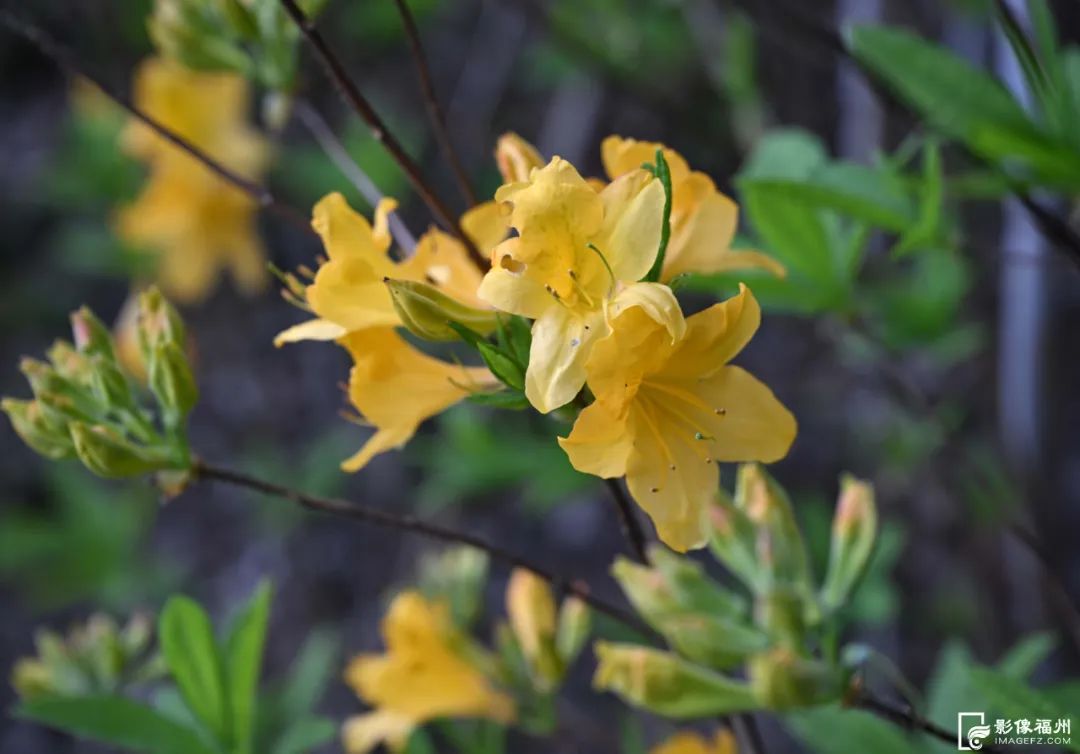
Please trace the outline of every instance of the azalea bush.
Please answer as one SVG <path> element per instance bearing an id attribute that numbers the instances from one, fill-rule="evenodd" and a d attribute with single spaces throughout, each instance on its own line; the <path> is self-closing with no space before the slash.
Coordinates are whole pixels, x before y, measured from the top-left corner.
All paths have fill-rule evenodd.
<path id="1" fill-rule="evenodd" d="M 834 157 L 820 137 L 781 124 L 768 128 L 756 82 L 754 17 L 731 10 L 718 92 L 746 154 L 732 175 L 711 175 L 672 145 L 632 134 L 609 134 L 574 161 L 531 144 L 526 116 L 487 145 L 489 164 L 471 167 L 458 155 L 417 25 L 429 4 L 398 1 L 364 13 L 359 34 L 377 48 L 381 22 L 404 36 L 429 122 L 395 124 L 357 82 L 338 50 L 350 42 L 319 0 L 155 0 L 142 19 L 150 52 L 134 69 L 130 91 L 116 89 L 27 17 L 4 11 L 5 26 L 73 74 L 67 154 L 41 191 L 68 215 L 77 257 L 93 257 L 129 291 L 125 301 L 75 309 L 66 335 L 18 362 L 29 388 L 2 401 L 13 432 L 56 470 L 54 519 L 12 513 L 0 535 L 0 576 L 49 604 L 77 604 L 72 626 L 42 626 L 12 670 L 13 716 L 85 741 L 154 754 L 289 754 L 313 751 L 611 751 L 683 754 L 783 751 L 949 751 L 957 740 L 990 750 L 1009 736 L 956 728 L 961 711 L 1018 721 L 1074 752 L 1076 604 L 1033 512 L 1015 502 L 1037 487 L 1006 471 L 993 444 L 968 396 L 926 389 L 966 372 L 970 391 L 984 378 L 992 325 L 970 305 L 979 276 L 966 202 L 1012 197 L 1066 266 L 1080 259 L 1080 239 L 1063 207 L 1080 181 L 1074 116 L 1080 111 L 1080 68 L 1046 7 L 1031 2 L 1021 21 L 1005 3 L 988 20 L 1023 72 L 1012 88 L 933 42 L 903 30 L 866 24 L 833 39 L 847 60 L 918 126 L 896 149 L 863 161 Z M 370 580 L 383 596 L 360 603 L 371 636 L 342 636 L 342 625 L 289 631 L 273 581 L 245 566 L 246 595 L 225 610 L 177 590 L 201 591 L 177 554 L 139 553 L 150 516 L 121 510 L 123 498 L 151 487 L 167 516 L 224 486 L 287 502 L 245 535 L 272 544 L 310 515 L 332 519 L 358 550 L 381 547 L 389 534 L 438 546 L 390 549 L 411 561 L 407 579 L 380 561 L 345 581 Z M 951 642 L 920 672 L 882 634 L 906 620 L 893 574 L 907 540 L 926 536 L 927 522 L 896 502 L 936 489 L 960 526 L 1009 539 L 1035 566 L 1016 571 L 1026 590 L 1047 589 L 1056 613 L 1006 644 Z M 274 411 L 303 416 L 310 393 L 341 393 L 340 411 L 302 451 L 265 444 L 250 453 L 211 438 L 200 418 L 213 327 L 244 332 L 245 316 L 207 327 L 199 313 L 223 296 L 272 296 L 278 328 L 253 347 L 306 374 L 283 386 L 239 355 L 220 353 L 247 376 L 224 402 L 242 404 L 250 390 L 288 396 Z M 861 401 L 858 388 L 823 399 L 814 377 L 746 367 L 759 339 L 786 325 L 803 327 L 826 362 L 825 382 L 872 372 L 880 401 Z M 663 48 L 672 8 L 629 20 L 615 3 L 556 4 L 548 20 L 554 37 L 575 34 L 595 17 L 643 50 Z M 582 548 L 603 565 L 599 574 L 531 540 L 545 519 L 578 515 L 598 511 L 605 538 L 564 517 L 559 538 L 587 537 Z M 393 481 L 389 506 L 340 492 L 348 475 L 362 480 L 403 449 L 424 479 Z M 367 133 L 337 134 L 309 97 L 317 63 Z M 611 43 L 594 65 L 650 101 L 665 98 Z M 497 493 L 529 501 L 507 518 L 516 535 L 466 513 L 466 502 Z M 833 480 L 823 419 L 855 406 L 839 432 L 853 466 Z M 279 623 L 290 641 L 283 668 L 263 667 Z M 183 554 L 194 560 L 213 545 L 215 531 L 197 530 Z M 293 145 L 298 126 L 315 142 L 311 153 Z M 351 694 L 334 706 L 321 703 L 327 687 Z M 434 156 L 443 159 L 446 181 L 432 180 Z M 944 596 L 919 580 L 908 591 Z M 817 18 L 793 14 L 820 35 Z M 672 50 L 665 65 L 689 65 Z"/>

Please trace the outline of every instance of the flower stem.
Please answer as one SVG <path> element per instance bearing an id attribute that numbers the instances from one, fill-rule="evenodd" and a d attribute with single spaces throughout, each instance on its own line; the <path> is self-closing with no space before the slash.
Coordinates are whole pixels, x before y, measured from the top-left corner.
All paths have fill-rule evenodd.
<path id="1" fill-rule="evenodd" d="M 624 490 L 616 479 L 604 479 L 605 483 L 617 508 L 623 533 L 629 544 L 635 558 L 642 563 L 648 563 L 647 552 L 647 540 L 639 520 L 636 516 L 632 504 Z"/>
<path id="2" fill-rule="evenodd" d="M 462 242 L 472 259 L 484 271 L 490 264 L 464 232 L 455 216 L 427 183 L 419 168 L 349 76 L 340 60 L 329 46 L 319 30 L 298 5 L 295 0 L 280 0 L 282 6 L 315 51 L 327 75 L 337 88 L 344 101 L 353 109 L 368 126 L 374 138 L 382 145 L 401 168 L 413 187 L 439 221 Z"/>

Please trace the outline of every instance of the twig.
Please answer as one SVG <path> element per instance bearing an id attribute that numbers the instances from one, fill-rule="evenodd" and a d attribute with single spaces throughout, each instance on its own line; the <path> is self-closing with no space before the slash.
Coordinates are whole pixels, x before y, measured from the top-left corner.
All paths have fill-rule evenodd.
<path id="1" fill-rule="evenodd" d="M 299 100 L 294 105 L 296 114 L 320 147 L 345 177 L 360 193 L 371 206 L 375 207 L 385 196 L 374 182 L 352 157 L 319 113 L 307 101 Z M 407 254 L 412 254 L 416 246 L 416 239 L 406 226 L 398 213 L 393 211 L 388 218 L 390 233 Z"/>
<path id="2" fill-rule="evenodd" d="M 957 734 L 949 731 L 919 715 L 909 706 L 899 706 L 876 697 L 865 690 L 861 690 L 851 706 L 871 712 L 902 727 L 919 730 L 951 745 L 955 745 L 957 741 Z M 999 754 L 1002 750 L 983 743 L 981 751 L 987 754 Z"/>
<path id="3" fill-rule="evenodd" d="M 753 715 L 749 713 L 731 715 L 731 723 L 737 735 L 743 742 L 742 750 L 747 754 L 765 754 L 766 750 L 762 736 Z"/>
<path id="4" fill-rule="evenodd" d="M 450 138 L 444 113 L 435 92 L 429 66 L 424 52 L 415 20 L 406 0 L 394 0 L 401 16 L 411 54 L 413 58 L 430 123 L 437 141 L 451 167 L 463 196 L 470 207 L 477 205 L 477 198 L 470 184 L 467 174 Z"/>
<path id="5" fill-rule="evenodd" d="M 194 478 L 221 482 L 282 498 L 305 509 L 419 534 L 441 541 L 467 545 L 483 551 L 491 557 L 515 567 L 525 568 L 550 583 L 558 589 L 581 599 L 597 611 L 655 640 L 659 640 L 657 634 L 636 617 L 593 595 L 589 585 L 582 580 L 565 578 L 523 556 L 468 532 L 461 531 L 407 514 L 393 513 L 343 500 L 314 496 L 237 471 L 196 460 L 192 467 Z"/>
<path id="6" fill-rule="evenodd" d="M 646 543 L 646 537 L 640 523 L 634 512 L 633 506 L 617 479 L 605 479 L 604 481 L 616 506 L 622 530 L 635 558 L 644 564 L 648 562 Z"/>
<path id="7" fill-rule="evenodd" d="M 352 80 L 341 62 L 330 48 L 316 26 L 307 17 L 294 0 L 280 0 L 282 6 L 315 51 L 324 69 L 344 100 L 361 118 L 368 126 L 374 138 L 381 143 L 399 165 L 414 188 L 438 220 L 460 240 L 476 264 L 482 269 L 486 269 L 489 263 L 462 229 L 458 220 L 427 183 L 419 168 Z"/>
<path id="8" fill-rule="evenodd" d="M 1058 603 L 1058 609 L 1076 647 L 1080 650 L 1080 609 L 1058 571 L 1058 566 L 1034 533 L 1019 523 L 1014 523 L 1009 526 L 1009 530 L 1030 552 L 1039 564 L 1048 580 L 1052 599 Z"/>
<path id="9" fill-rule="evenodd" d="M 247 194 L 262 208 L 271 210 L 306 231 L 314 233 L 306 216 L 296 209 L 279 201 L 268 188 L 244 177 L 227 167 L 178 133 L 141 110 L 128 98 L 111 90 L 101 79 L 81 68 L 70 51 L 40 29 L 5 9 L 0 9 L 0 20 L 8 29 L 25 39 L 70 76 L 83 78 L 91 83 L 107 97 L 133 117 L 154 131 L 161 137 L 197 160 L 217 176 Z"/>

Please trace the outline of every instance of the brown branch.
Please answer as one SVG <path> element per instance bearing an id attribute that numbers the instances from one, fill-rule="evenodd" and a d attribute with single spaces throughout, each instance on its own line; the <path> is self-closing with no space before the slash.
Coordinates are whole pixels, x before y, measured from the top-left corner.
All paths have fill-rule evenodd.
<path id="1" fill-rule="evenodd" d="M 565 578 L 527 558 L 473 534 L 448 527 L 407 514 L 394 513 L 344 500 L 314 496 L 237 471 L 196 460 L 191 468 L 196 479 L 217 481 L 281 498 L 308 510 L 328 514 L 398 530 L 412 532 L 441 541 L 467 545 L 483 551 L 492 558 L 512 566 L 526 569 L 553 585 L 556 589 L 579 598 L 597 611 L 654 640 L 659 640 L 657 634 L 633 615 L 595 596 L 586 582 L 578 579 Z"/>
<path id="2" fill-rule="evenodd" d="M 444 113 L 437 97 L 426 57 L 415 20 L 406 0 L 394 0 L 401 16 L 411 54 L 413 58 L 430 123 L 435 136 L 455 176 L 460 191 L 470 207 L 477 205 L 477 199 L 460 158 L 451 141 L 448 130 Z"/>
<path id="3" fill-rule="evenodd" d="M 635 558 L 642 563 L 648 563 L 646 537 L 639 520 L 635 514 L 633 505 L 617 479 L 605 479 L 604 481 L 616 506 L 622 530 Z"/>
<path id="4" fill-rule="evenodd" d="M 858 696 L 851 705 L 855 708 L 861 709 L 872 713 L 902 727 L 923 732 L 953 746 L 957 744 L 957 733 L 952 732 L 930 721 L 918 714 L 908 705 L 900 706 L 876 697 L 864 689 L 860 691 Z M 986 754 L 1000 754 L 1002 750 L 984 743 L 981 750 Z"/>
<path id="5" fill-rule="evenodd" d="M 129 98 L 112 90 L 98 77 L 82 68 L 76 61 L 72 53 L 40 29 L 3 8 L 0 12 L 0 20 L 7 28 L 27 41 L 69 75 L 87 80 L 127 113 L 154 131 L 161 137 L 194 158 L 219 177 L 251 197 L 261 208 L 271 210 L 308 232 L 314 233 L 306 216 L 296 209 L 279 201 L 269 189 L 236 173 L 175 131 L 138 108 Z"/>
<path id="6" fill-rule="evenodd" d="M 461 241 L 474 261 L 482 270 L 487 268 L 489 263 L 462 229 L 458 220 L 428 184 L 419 168 L 349 76 L 341 62 L 333 52 L 316 26 L 304 13 L 294 0 L 280 0 L 282 6 L 314 50 L 327 75 L 335 85 L 343 99 L 363 120 L 376 140 L 385 148 L 403 171 L 413 187 L 439 221 Z"/>

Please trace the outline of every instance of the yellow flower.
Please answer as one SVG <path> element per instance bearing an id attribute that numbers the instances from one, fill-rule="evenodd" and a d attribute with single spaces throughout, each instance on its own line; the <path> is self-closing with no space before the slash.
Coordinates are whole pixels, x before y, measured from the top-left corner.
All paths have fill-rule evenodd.
<path id="1" fill-rule="evenodd" d="M 533 171 L 529 181 L 505 184 L 496 194 L 496 201 L 510 209 L 510 223 L 519 233 L 496 247 L 492 254 L 492 268 L 485 276 L 478 295 L 498 309 L 534 319 L 532 345 L 526 380 L 526 395 L 535 408 L 544 414 L 572 400 L 585 382 L 585 362 L 593 343 L 608 333 L 607 315 L 633 307 L 642 309 L 668 329 L 672 341 L 681 337 L 684 322 L 669 288 L 655 283 L 635 283 L 649 271 L 658 250 L 664 201 L 663 186 L 644 170 L 631 172 L 615 181 L 598 194 L 569 163 L 556 156 L 547 166 Z"/>
<path id="2" fill-rule="evenodd" d="M 714 738 L 710 741 L 698 733 L 686 731 L 678 732 L 663 743 L 652 748 L 649 754 L 737 754 L 738 749 L 733 734 L 728 730 L 718 730 Z"/>
<path id="3" fill-rule="evenodd" d="M 741 269 L 760 268 L 782 278 L 786 271 L 779 262 L 760 252 L 748 250 L 732 250 L 730 246 L 737 228 L 738 208 L 734 202 L 718 190 L 711 178 L 703 173 L 691 170 L 683 156 L 661 144 L 609 136 L 602 143 L 602 158 L 606 173 L 613 180 L 640 167 L 644 163 L 654 163 L 656 150 L 661 148 L 671 171 L 672 192 L 671 234 L 660 280 L 667 281 L 685 272 L 716 273 Z"/>
<path id="4" fill-rule="evenodd" d="M 415 727 L 433 719 L 446 717 L 485 718 L 507 723 L 515 716 L 513 701 L 493 685 L 481 670 L 462 655 L 467 638 L 459 634 L 451 623 L 446 605 L 429 603 L 420 593 L 410 591 L 397 595 L 381 625 L 387 652 L 381 655 L 360 655 L 346 669 L 346 681 L 363 700 L 375 708 L 372 712 L 346 720 L 343 731 L 344 749 L 351 754 L 364 754 L 384 741 L 396 750 L 402 748 Z"/>
<path id="5" fill-rule="evenodd" d="M 350 333 L 338 341 L 352 354 L 354 362 L 349 381 L 349 397 L 352 404 L 368 422 L 376 428 L 376 432 L 357 453 L 342 464 L 343 470 L 353 472 L 362 469 L 375 455 L 401 446 L 409 440 L 423 421 L 440 413 L 478 390 L 497 386 L 498 382 L 486 368 L 466 367 L 441 361 L 425 354 L 410 345 L 390 327 L 374 327 Z"/>
<path id="6" fill-rule="evenodd" d="M 122 239 L 155 252 L 159 258 L 158 280 L 170 296 L 192 302 L 208 294 L 222 268 L 227 268 L 244 291 L 260 290 L 266 280 L 264 251 L 256 233 L 255 216 L 258 208 L 254 200 L 210 171 L 202 163 L 135 120 L 124 130 L 123 149 L 148 164 L 150 176 L 138 199 L 118 211 L 115 228 Z M 143 62 L 136 72 L 134 101 L 142 110 L 241 175 L 254 179 L 266 163 L 268 146 L 246 121 L 251 92 L 245 79 L 235 74 L 195 72 L 166 59 L 152 58 Z"/>
<path id="7" fill-rule="evenodd" d="M 307 304 L 318 317 L 286 330 L 275 338 L 276 345 L 306 339 L 331 340 L 371 327 L 399 326 L 401 322 L 384 281 L 389 278 L 434 284 L 453 297 L 469 305 L 483 305 L 475 295 L 482 276 L 460 242 L 443 232 L 433 228 L 420 239 L 414 253 L 404 261 L 396 262 L 387 254 L 392 241 L 388 228 L 388 215 L 397 205 L 393 200 L 384 199 L 375 210 L 374 226 L 350 207 L 341 193 L 330 193 L 314 206 L 312 225 L 322 239 L 328 257 L 304 292 Z M 483 217 L 469 223 L 483 234 L 495 219 Z"/>
<path id="8" fill-rule="evenodd" d="M 627 310 L 612 321 L 613 333 L 596 344 L 587 366 L 589 386 L 597 399 L 581 412 L 569 436 L 559 440 L 576 470 L 607 478 L 625 475 L 632 496 L 652 518 L 661 541 L 677 551 L 701 547 L 707 539 L 709 505 L 719 486 L 718 461 L 775 461 L 786 454 L 796 434 L 795 419 L 766 386 L 741 368 L 726 365 L 750 339 L 760 323 L 760 310 L 750 291 L 743 286 L 738 295 L 687 319 L 685 338 L 673 344 L 664 329 L 638 309 Z"/>

